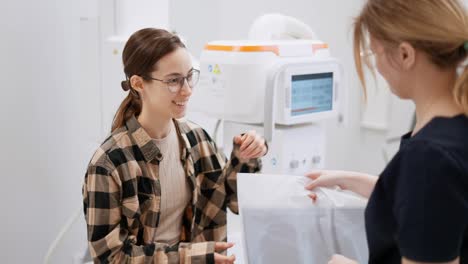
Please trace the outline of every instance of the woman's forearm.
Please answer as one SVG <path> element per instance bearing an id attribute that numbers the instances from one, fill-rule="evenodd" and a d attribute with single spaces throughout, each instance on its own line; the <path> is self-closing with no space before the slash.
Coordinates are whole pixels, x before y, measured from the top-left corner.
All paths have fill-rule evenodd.
<path id="1" fill-rule="evenodd" d="M 376 176 L 371 175 L 363 173 L 355 172 L 349 174 L 344 180 L 342 188 L 345 189 L 352 191 L 367 198 L 369 198 L 373 190 L 378 179 L 378 177 Z"/>

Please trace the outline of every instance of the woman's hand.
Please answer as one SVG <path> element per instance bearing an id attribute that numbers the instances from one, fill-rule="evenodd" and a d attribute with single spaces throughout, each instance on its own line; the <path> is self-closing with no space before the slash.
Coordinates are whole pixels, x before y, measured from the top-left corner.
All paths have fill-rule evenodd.
<path id="1" fill-rule="evenodd" d="M 328 188 L 336 186 L 340 187 L 341 189 L 345 189 L 343 185 L 344 180 L 350 172 L 344 171 L 321 170 L 319 171 L 314 171 L 307 174 L 305 176 L 313 180 L 313 181 L 304 187 L 308 190 L 312 190 L 318 187 L 326 187 Z M 312 193 L 308 196 L 315 202 L 317 198 L 317 193 Z"/>
<path id="2" fill-rule="evenodd" d="M 359 264 L 356 261 L 349 259 L 341 255 L 334 254 L 330 260 L 329 260 L 328 264 Z"/>
<path id="3" fill-rule="evenodd" d="M 246 162 L 250 159 L 255 158 L 259 158 L 263 156 L 267 153 L 267 149 L 264 138 L 256 133 L 254 130 L 252 130 L 242 135 L 234 136 L 234 144 L 240 145 L 239 152 L 235 154 L 242 162 Z"/>
<path id="4" fill-rule="evenodd" d="M 228 242 L 229 243 L 223 242 L 216 242 L 215 245 L 215 251 L 217 251 L 214 253 L 215 263 L 218 264 L 233 264 L 236 258 L 235 259 L 235 255 L 227 256 L 225 256 L 216 252 L 222 252 L 234 246 L 234 243 Z"/>
<path id="5" fill-rule="evenodd" d="M 317 171 L 313 171 L 305 175 L 313 181 L 304 187 L 308 190 L 312 190 L 318 187 L 328 187 L 328 188 L 337 186 L 344 190 L 349 190 L 362 196 L 369 198 L 374 188 L 377 181 L 378 177 L 363 173 L 356 172 L 350 171 L 326 170 L 321 170 Z M 317 198 L 316 193 L 312 193 L 308 196 L 315 202 Z"/>

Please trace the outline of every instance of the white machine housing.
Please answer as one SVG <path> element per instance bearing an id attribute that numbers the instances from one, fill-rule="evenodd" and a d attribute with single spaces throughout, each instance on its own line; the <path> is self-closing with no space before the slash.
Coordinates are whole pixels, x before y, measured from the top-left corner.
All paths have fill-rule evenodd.
<path id="1" fill-rule="evenodd" d="M 193 110 L 204 112 L 216 118 L 246 123 L 264 123 L 265 107 L 272 108 L 265 103 L 274 103 L 276 107 L 276 124 L 287 125 L 310 122 L 337 115 L 339 106 L 340 94 L 339 86 L 341 78 L 341 68 L 337 60 L 331 57 L 326 43 L 312 40 L 262 41 L 253 41 L 220 41 L 208 43 L 201 55 L 200 59 L 201 77 L 193 98 Z M 302 111 L 293 107 L 302 105 L 313 107 L 314 103 L 322 106 L 315 110 Z M 275 88 L 276 102 L 270 102 L 265 96 L 271 92 L 271 88 Z M 310 87 L 295 85 L 297 78 L 303 78 L 302 82 L 309 81 Z M 293 99 L 301 98 L 293 95 L 301 92 L 311 96 L 302 96 L 303 100 L 299 102 Z"/>
<path id="2" fill-rule="evenodd" d="M 232 137 L 241 132 L 245 132 L 251 128 L 264 135 L 270 146 L 269 153 L 264 159 L 264 172 L 279 173 L 300 174 L 310 169 L 323 167 L 325 135 L 318 125 L 312 123 L 327 118 L 337 117 L 340 107 L 341 93 L 342 67 L 336 59 L 331 57 L 327 43 L 315 40 L 287 40 L 259 41 L 247 40 L 245 41 L 217 41 L 208 43 L 200 56 L 200 80 L 192 97 L 191 108 L 215 118 L 224 120 L 224 145 L 226 153 L 230 152 Z"/>

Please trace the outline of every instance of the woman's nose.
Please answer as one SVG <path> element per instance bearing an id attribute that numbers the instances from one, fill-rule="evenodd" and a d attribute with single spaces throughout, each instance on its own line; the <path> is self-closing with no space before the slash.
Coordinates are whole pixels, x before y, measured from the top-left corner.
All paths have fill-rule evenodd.
<path id="1" fill-rule="evenodd" d="M 186 95 L 191 95 L 192 91 L 192 89 L 188 83 L 187 79 L 185 77 L 184 79 L 181 90 L 181 94 Z"/>

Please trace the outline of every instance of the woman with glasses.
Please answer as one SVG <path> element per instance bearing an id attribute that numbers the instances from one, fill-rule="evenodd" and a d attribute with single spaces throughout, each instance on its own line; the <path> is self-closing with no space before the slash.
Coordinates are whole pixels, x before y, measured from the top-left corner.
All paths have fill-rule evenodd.
<path id="1" fill-rule="evenodd" d="M 238 172 L 257 173 L 261 167 L 260 159 L 267 151 L 265 141 L 253 131 L 237 136 L 233 139 L 234 149 L 228 161 L 207 133 L 196 124 L 180 119 L 185 115 L 187 104 L 199 77 L 199 71 L 193 68 L 189 54 L 184 45 L 178 37 L 164 30 L 147 28 L 136 32 L 130 37 L 123 51 L 123 63 L 126 80 L 122 82 L 122 88 L 128 93 L 117 112 L 114 119 L 111 134 L 97 150 L 89 163 L 83 187 L 84 209 L 88 232 L 89 248 L 95 263 L 234 263 L 235 256 L 224 256 L 225 251 L 234 245 L 226 242 L 226 206 L 238 213 L 236 182 Z"/>
<path id="2" fill-rule="evenodd" d="M 356 21 L 354 32 L 354 52 L 357 71 L 365 89 L 362 64 L 370 66 L 369 55 L 375 60 L 375 67 L 388 83 L 392 92 L 400 98 L 412 100 L 416 108 L 416 123 L 413 131 L 403 135 L 399 150 L 379 177 L 354 172 L 338 171 L 323 171 L 313 172 L 308 175 L 313 181 L 306 188 L 339 186 L 343 189 L 351 190 L 369 198 L 365 214 L 366 231 L 369 250 L 369 263 L 468 263 L 468 72 L 467 65 L 468 43 L 468 18 L 466 6 L 461 1 L 453 0 L 368 0 Z M 334 255 L 328 264 L 355 263 L 343 256 Z M 316 201 L 317 195 L 312 193 L 311 198 Z M 360 52 L 369 48 L 371 52 Z"/>

